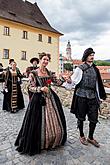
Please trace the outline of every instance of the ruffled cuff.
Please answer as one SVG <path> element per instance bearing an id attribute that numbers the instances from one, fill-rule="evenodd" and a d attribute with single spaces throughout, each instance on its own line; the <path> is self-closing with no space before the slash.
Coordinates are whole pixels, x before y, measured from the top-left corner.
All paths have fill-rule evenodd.
<path id="1" fill-rule="evenodd" d="M 40 93 L 41 91 L 41 87 L 39 86 L 37 87 L 29 87 L 29 91 L 31 91 L 33 93 L 38 93 L 36 92 Z"/>

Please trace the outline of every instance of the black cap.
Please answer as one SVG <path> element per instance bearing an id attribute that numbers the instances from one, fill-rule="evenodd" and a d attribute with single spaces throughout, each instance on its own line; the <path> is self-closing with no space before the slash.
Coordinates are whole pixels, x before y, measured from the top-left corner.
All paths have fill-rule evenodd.
<path id="1" fill-rule="evenodd" d="M 84 51 L 82 59 L 82 62 L 86 61 L 87 57 L 91 54 L 94 53 L 95 55 L 95 53 L 92 48 L 88 48 Z"/>
<path id="2" fill-rule="evenodd" d="M 9 59 L 9 64 L 11 64 L 11 62 L 14 62 L 14 59 Z"/>
<path id="3" fill-rule="evenodd" d="M 33 61 L 37 61 L 37 64 L 39 64 L 39 59 L 35 57 L 31 59 L 30 62 L 31 63 L 33 63 Z"/>

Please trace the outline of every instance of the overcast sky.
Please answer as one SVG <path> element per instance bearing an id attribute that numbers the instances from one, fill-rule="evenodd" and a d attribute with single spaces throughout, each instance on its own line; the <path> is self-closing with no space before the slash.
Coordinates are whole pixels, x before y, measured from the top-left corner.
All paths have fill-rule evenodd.
<path id="1" fill-rule="evenodd" d="M 72 50 L 72 58 L 75 59 L 81 59 L 83 53 L 86 48 L 91 47 L 93 48 L 96 53 L 95 54 L 95 59 L 110 59 L 110 0 L 80 0 L 27 0 L 33 3 L 36 2 L 43 13 L 52 27 L 64 34 L 64 36 L 60 37 L 60 53 L 64 53 L 62 54 L 65 55 L 66 46 L 69 39 L 71 44 Z"/>

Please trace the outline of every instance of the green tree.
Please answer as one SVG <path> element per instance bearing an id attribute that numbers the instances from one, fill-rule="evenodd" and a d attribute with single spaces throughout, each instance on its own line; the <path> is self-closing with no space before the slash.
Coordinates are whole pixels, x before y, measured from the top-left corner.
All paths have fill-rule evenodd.
<path id="1" fill-rule="evenodd" d="M 65 63 L 64 66 L 65 71 L 66 70 L 73 71 L 73 64 L 69 63 Z"/>
<path id="2" fill-rule="evenodd" d="M 100 60 L 97 60 L 93 62 L 98 66 L 110 66 L 110 62 Z"/>

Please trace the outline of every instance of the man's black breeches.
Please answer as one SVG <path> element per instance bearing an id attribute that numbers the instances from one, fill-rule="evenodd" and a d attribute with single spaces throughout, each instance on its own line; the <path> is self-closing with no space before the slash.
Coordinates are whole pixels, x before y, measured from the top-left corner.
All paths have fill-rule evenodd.
<path id="1" fill-rule="evenodd" d="M 96 98 L 92 99 L 85 98 L 81 97 L 78 96 L 77 105 L 77 115 L 76 113 L 77 118 L 81 121 L 84 121 L 86 119 L 86 115 L 88 116 L 88 120 L 91 122 L 96 123 L 98 122 L 98 110 L 99 106 L 98 102 Z"/>

